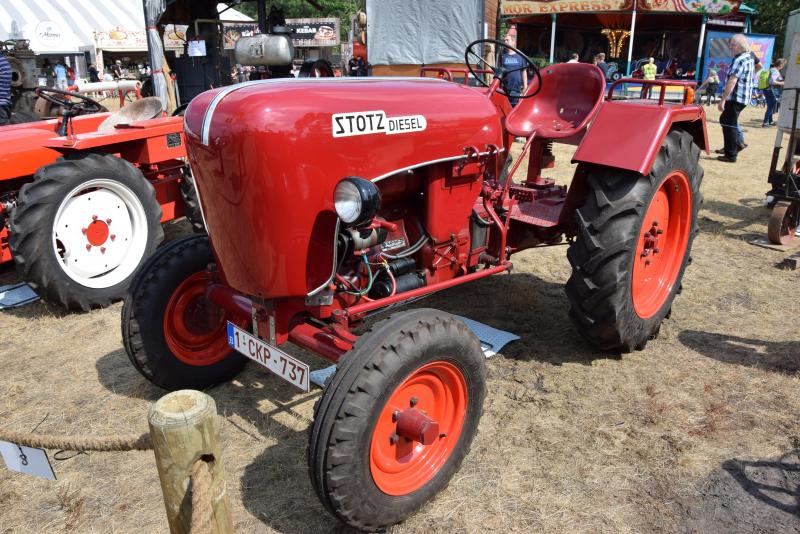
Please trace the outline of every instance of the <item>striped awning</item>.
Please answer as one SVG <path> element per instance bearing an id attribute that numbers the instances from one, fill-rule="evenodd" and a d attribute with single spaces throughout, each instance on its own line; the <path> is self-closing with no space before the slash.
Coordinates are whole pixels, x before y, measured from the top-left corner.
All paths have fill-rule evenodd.
<path id="1" fill-rule="evenodd" d="M 144 31 L 144 18 L 142 4 L 134 0 L 112 2 L 97 0 L 0 0 L 0 39 L 29 39 L 32 51 L 42 54 L 75 53 L 95 45 L 94 33 L 111 31 L 116 28 Z"/>
<path id="2" fill-rule="evenodd" d="M 40 54 L 70 54 L 88 50 L 98 45 L 96 38 L 107 39 L 110 34 L 128 34 L 140 33 L 144 36 L 145 26 L 143 4 L 140 0 L 0 0 L 0 40 L 11 39 L 28 39 L 32 50 Z M 236 20 L 240 18 L 247 20 L 250 18 L 232 9 L 224 11 L 223 18 Z M 133 45 L 138 49 L 146 50 L 146 41 L 142 37 L 140 45 Z M 226 8 L 225 4 L 218 4 L 218 11 Z"/>

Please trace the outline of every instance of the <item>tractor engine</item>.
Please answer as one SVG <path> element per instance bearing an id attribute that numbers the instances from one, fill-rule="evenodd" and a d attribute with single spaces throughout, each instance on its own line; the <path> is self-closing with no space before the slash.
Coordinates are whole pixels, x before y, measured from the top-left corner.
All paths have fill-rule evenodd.
<path id="1" fill-rule="evenodd" d="M 263 80 L 206 92 L 194 99 L 186 111 L 185 126 L 188 151 L 218 267 L 229 286 L 244 294 L 265 299 L 305 297 L 307 303 L 332 304 L 334 295 L 341 306 L 402 293 L 461 275 L 500 251 L 487 250 L 487 217 L 480 201 L 484 177 L 492 178 L 505 157 L 500 121 L 493 103 L 475 89 L 434 79 L 419 78 L 391 79 L 330 78 L 313 80 Z"/>
<path id="2" fill-rule="evenodd" d="M 29 42 L 25 40 L 9 40 L 0 43 L 0 48 L 10 64 L 12 72 L 11 88 L 12 92 L 12 111 L 22 111 L 33 112 L 35 105 L 36 96 L 34 92 L 38 85 L 36 77 L 35 55 L 34 51 L 29 49 Z"/>

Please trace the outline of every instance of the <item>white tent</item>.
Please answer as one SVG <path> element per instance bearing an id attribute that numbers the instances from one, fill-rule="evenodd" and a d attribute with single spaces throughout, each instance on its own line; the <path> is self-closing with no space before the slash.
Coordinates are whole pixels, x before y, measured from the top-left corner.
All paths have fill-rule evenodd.
<path id="1" fill-rule="evenodd" d="M 107 1 L 96 0 L 0 0 L 0 40 L 11 39 L 28 39 L 32 50 L 38 54 L 65 55 L 76 54 L 98 45 L 97 38 L 101 41 L 101 48 L 110 49 L 143 51 L 147 49 L 143 3 L 136 0 Z M 251 21 L 249 17 L 220 3 L 217 11 L 224 11 L 221 18 L 226 20 Z"/>

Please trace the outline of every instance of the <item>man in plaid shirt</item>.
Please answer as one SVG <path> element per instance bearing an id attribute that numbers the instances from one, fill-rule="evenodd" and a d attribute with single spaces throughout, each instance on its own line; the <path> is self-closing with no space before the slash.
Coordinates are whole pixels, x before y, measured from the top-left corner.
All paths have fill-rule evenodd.
<path id="1" fill-rule="evenodd" d="M 723 130 L 724 144 L 724 155 L 719 155 L 717 159 L 724 162 L 735 162 L 740 149 L 738 135 L 738 116 L 750 100 L 754 86 L 754 66 L 749 43 L 743 34 L 736 34 L 730 39 L 729 46 L 734 58 L 727 75 L 726 82 L 721 99 L 718 103 L 718 108 L 722 113 L 720 117 L 720 124 Z"/>

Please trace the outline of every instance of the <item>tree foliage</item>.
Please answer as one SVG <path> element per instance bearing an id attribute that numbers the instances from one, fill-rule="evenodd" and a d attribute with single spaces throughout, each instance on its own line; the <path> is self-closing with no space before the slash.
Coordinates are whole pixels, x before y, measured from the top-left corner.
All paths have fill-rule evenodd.
<path id="1" fill-rule="evenodd" d="M 318 10 L 315 6 L 305 0 L 267 0 L 267 12 L 271 6 L 282 7 L 287 18 L 339 17 L 340 21 L 341 37 L 346 40 L 350 17 L 358 11 L 365 9 L 365 0 L 314 0 L 315 3 L 321 6 L 323 10 Z M 246 1 L 234 8 L 257 20 L 257 4 L 253 1 Z"/>
<path id="2" fill-rule="evenodd" d="M 775 47 L 773 55 L 776 58 L 782 55 L 789 11 L 800 8 L 800 3 L 796 0 L 748 0 L 746 4 L 757 10 L 758 14 L 754 16 L 752 24 L 752 29 L 754 33 L 774 34 L 776 37 Z"/>

